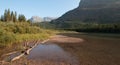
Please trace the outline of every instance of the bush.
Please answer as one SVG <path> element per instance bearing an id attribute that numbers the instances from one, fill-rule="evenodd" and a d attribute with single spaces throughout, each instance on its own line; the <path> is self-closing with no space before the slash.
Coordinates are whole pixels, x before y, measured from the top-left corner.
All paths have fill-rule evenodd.
<path id="1" fill-rule="evenodd" d="M 43 40 L 49 38 L 49 36 L 53 34 L 53 31 L 49 30 L 45 30 L 40 28 L 40 27 L 30 25 L 30 23 L 24 22 L 15 22 L 17 23 L 9 22 L 0 22 L 0 46 L 7 46 L 17 42 L 22 42 L 28 40 L 28 41 L 31 40 Z"/>
<path id="2" fill-rule="evenodd" d="M 0 46 L 5 46 L 10 45 L 14 42 L 15 42 L 16 39 L 14 34 L 12 33 L 10 33 L 0 30 Z"/>

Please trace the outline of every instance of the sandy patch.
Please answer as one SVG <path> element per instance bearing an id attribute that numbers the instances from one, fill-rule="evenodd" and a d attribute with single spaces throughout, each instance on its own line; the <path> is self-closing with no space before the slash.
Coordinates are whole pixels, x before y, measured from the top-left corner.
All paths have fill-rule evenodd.
<path id="1" fill-rule="evenodd" d="M 49 40 L 53 42 L 64 43 L 80 43 L 84 41 L 84 40 L 80 38 L 70 37 L 61 35 L 58 35 L 54 36 Z"/>

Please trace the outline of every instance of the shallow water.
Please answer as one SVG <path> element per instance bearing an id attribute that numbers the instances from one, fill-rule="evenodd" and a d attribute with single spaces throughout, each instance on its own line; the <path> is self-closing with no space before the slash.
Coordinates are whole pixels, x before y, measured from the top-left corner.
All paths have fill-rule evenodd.
<path id="1" fill-rule="evenodd" d="M 27 58 L 30 60 L 36 60 L 38 62 L 45 61 L 49 61 L 54 63 L 59 62 L 63 62 L 68 63 L 63 65 L 67 65 L 71 65 L 69 64 L 74 65 L 81 65 L 79 64 L 84 65 L 120 65 L 120 61 L 119 63 L 120 57 L 120 51 L 119 53 L 120 45 L 120 40 L 119 38 L 107 37 L 96 36 L 76 34 L 63 34 L 65 35 L 61 37 L 61 36 L 56 37 L 52 39 L 46 43 L 45 44 L 41 44 L 34 48 L 30 53 Z M 76 38 L 77 39 L 76 41 L 78 42 L 73 42 Z M 59 63 L 57 64 L 53 64 L 55 65 L 59 65 Z M 65 41 L 65 43 L 62 42 Z"/>
<path id="2" fill-rule="evenodd" d="M 28 59 L 33 60 L 46 61 L 59 62 L 65 62 L 71 64 L 78 64 L 77 58 L 76 58 L 68 52 L 66 51 L 62 48 L 56 44 L 50 43 L 46 43 L 44 44 L 40 44 L 33 49 L 28 56 Z"/>

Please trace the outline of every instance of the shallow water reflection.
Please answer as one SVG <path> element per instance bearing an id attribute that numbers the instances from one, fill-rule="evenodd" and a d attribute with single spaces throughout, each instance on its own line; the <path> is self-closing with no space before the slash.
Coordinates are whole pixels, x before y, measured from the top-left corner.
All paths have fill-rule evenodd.
<path id="1" fill-rule="evenodd" d="M 69 53 L 63 49 L 59 46 L 55 44 L 53 44 L 47 43 L 49 44 L 45 43 L 47 44 L 41 44 L 34 48 L 30 53 L 30 55 L 28 55 L 28 59 L 44 61 L 44 60 L 49 61 L 62 62 L 66 62 L 72 64 L 77 64 L 77 59 L 74 57 Z"/>

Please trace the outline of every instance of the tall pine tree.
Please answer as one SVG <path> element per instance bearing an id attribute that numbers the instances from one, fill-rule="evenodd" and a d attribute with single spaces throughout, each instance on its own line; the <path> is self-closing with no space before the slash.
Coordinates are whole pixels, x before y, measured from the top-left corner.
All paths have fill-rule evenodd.
<path id="1" fill-rule="evenodd" d="M 10 11 L 10 9 L 6 9 L 4 12 L 4 16 L 3 14 L 0 18 L 1 21 L 9 22 L 9 21 L 13 22 L 17 22 L 17 21 L 21 22 L 25 22 L 26 21 L 26 17 L 22 14 L 17 17 L 17 12 Z"/>
<path id="2" fill-rule="evenodd" d="M 11 20 L 11 14 L 10 9 L 6 10 L 5 9 L 4 16 L 4 21 L 8 22 L 9 21 Z"/>
<path id="3" fill-rule="evenodd" d="M 13 18 L 14 14 L 12 10 L 11 15 L 11 21 L 13 21 Z"/>
<path id="4" fill-rule="evenodd" d="M 13 22 L 17 22 L 17 12 L 15 12 L 13 16 Z"/>
<path id="5" fill-rule="evenodd" d="M 4 13 L 4 20 L 6 23 L 7 19 L 7 10 L 5 10 Z"/>
<path id="6" fill-rule="evenodd" d="M 11 14 L 10 9 L 8 9 L 7 16 L 7 21 L 11 21 Z"/>

